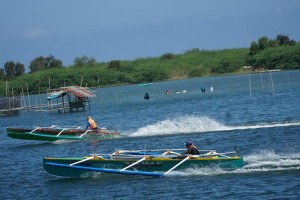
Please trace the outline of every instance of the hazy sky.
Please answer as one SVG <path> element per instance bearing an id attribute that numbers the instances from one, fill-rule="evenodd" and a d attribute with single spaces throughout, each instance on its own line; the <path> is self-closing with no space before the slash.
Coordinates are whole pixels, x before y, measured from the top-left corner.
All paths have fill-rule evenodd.
<path id="1" fill-rule="evenodd" d="M 252 41 L 257 41 L 258 37 L 266 36 L 273 39 L 279 34 L 287 35 L 298 42 L 300 41 L 300 0 L 294 0 L 0 0 L 0 69 L 6 61 L 22 62 L 27 68 L 31 60 L 39 56 L 45 57 L 52 55 L 56 58 L 61 60 L 65 66 L 73 64 L 74 58 L 84 56 L 93 57 L 99 62 L 107 62 L 113 60 L 133 60 L 137 58 L 154 57 L 167 53 L 183 53 L 188 50 L 194 48 L 209 50 L 231 48 L 249 47 Z"/>

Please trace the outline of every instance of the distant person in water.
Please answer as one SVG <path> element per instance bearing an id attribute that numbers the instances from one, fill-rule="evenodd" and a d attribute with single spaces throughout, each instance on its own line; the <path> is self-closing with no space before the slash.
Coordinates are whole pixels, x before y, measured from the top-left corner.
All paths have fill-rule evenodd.
<path id="1" fill-rule="evenodd" d="M 167 95 L 170 95 L 171 93 L 169 89 L 167 89 L 166 92 Z"/>
<path id="2" fill-rule="evenodd" d="M 96 131 L 94 130 L 98 130 L 98 128 L 96 123 L 89 115 L 87 118 L 87 124 L 85 129 L 86 131 L 89 127 L 90 129 Z"/>
<path id="3" fill-rule="evenodd" d="M 144 96 L 144 99 L 148 100 L 150 98 L 148 93 L 146 92 Z"/>
<path id="4" fill-rule="evenodd" d="M 185 153 L 184 151 L 184 154 L 199 155 L 199 152 L 196 146 L 192 144 L 192 142 L 191 141 L 187 141 L 186 143 L 186 147 L 187 149 Z"/>

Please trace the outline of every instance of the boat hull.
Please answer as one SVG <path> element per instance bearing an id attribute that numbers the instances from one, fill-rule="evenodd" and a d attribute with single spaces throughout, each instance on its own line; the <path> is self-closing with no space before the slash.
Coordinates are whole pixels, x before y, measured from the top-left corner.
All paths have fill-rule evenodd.
<path id="1" fill-rule="evenodd" d="M 58 138 L 53 137 L 53 135 L 49 135 L 49 137 L 45 134 L 46 135 L 34 134 L 30 133 L 31 130 L 27 129 L 23 129 L 7 128 L 7 135 L 12 138 L 16 139 L 29 140 L 33 140 L 50 141 L 55 141 L 60 139 Z"/>
<path id="2" fill-rule="evenodd" d="M 96 157 L 90 160 L 81 163 L 77 165 L 70 166 L 70 164 L 77 162 L 86 158 L 56 158 L 44 157 L 43 162 L 44 169 L 49 173 L 57 176 L 76 177 L 88 177 L 93 176 L 102 172 L 105 173 L 129 174 L 142 175 L 147 175 L 148 172 L 154 172 L 153 176 L 158 176 L 164 174 L 159 172 L 165 172 L 169 170 L 174 166 L 178 164 L 183 159 L 161 158 L 151 158 L 141 162 L 137 164 L 130 168 L 130 170 L 120 171 L 121 170 L 137 161 L 138 160 L 122 160 L 100 159 Z M 243 167 L 243 158 L 238 156 L 230 157 L 225 157 L 216 156 L 212 157 L 200 157 L 191 159 L 186 161 L 177 167 L 176 170 L 183 170 L 189 168 L 216 168 L 231 169 L 235 169 Z M 138 172 L 140 173 L 133 173 Z"/>
<path id="3" fill-rule="evenodd" d="M 64 129 L 58 128 L 60 129 L 48 128 L 41 128 L 33 130 L 32 129 L 16 128 L 7 128 L 7 135 L 12 138 L 16 139 L 31 140 L 49 141 L 64 140 L 90 140 L 107 139 L 111 139 L 120 136 L 120 134 L 116 132 L 89 132 L 88 134 L 84 134 L 85 133 L 85 130 L 79 129 L 70 129 L 62 131 Z M 82 133 L 85 136 L 81 137 Z"/>

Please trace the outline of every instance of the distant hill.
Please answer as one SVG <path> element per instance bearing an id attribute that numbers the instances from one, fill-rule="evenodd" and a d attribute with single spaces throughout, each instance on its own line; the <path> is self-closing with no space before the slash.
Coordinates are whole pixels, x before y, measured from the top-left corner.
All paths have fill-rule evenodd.
<path id="1" fill-rule="evenodd" d="M 46 93 L 48 88 L 57 88 L 62 86 L 79 85 L 90 87 L 95 87 L 99 86 L 103 87 L 115 85 L 126 84 L 148 83 L 167 80 L 216 75 L 220 75 L 246 72 L 265 69 L 280 69 L 285 70 L 296 69 L 300 69 L 300 42 L 292 46 L 280 46 L 269 48 L 251 55 L 249 48 L 214 50 L 211 51 L 198 49 L 191 49 L 182 54 L 165 53 L 159 57 L 145 58 L 140 58 L 133 60 L 117 60 L 105 63 L 93 63 L 89 65 L 52 68 L 25 74 L 7 82 L 0 80 L 0 94 L 5 95 L 8 90 L 10 94 L 18 95 L 28 89 L 31 94 Z"/>

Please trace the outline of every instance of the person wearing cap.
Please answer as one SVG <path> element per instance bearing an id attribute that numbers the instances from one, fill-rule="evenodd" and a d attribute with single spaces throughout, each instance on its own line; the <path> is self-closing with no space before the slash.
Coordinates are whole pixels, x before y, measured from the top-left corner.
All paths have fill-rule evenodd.
<path id="1" fill-rule="evenodd" d="M 199 152 L 196 146 L 192 144 L 192 142 L 191 141 L 187 141 L 186 143 L 186 147 L 187 149 L 185 153 L 184 154 L 199 155 Z"/>
<path id="2" fill-rule="evenodd" d="M 85 129 L 86 131 L 89 127 L 91 130 L 98 130 L 98 128 L 96 123 L 89 115 L 87 118 L 87 124 Z"/>

